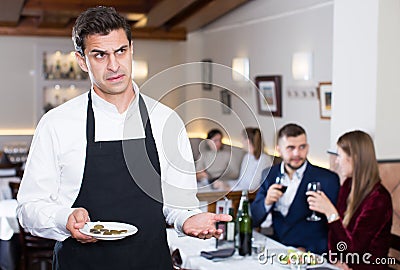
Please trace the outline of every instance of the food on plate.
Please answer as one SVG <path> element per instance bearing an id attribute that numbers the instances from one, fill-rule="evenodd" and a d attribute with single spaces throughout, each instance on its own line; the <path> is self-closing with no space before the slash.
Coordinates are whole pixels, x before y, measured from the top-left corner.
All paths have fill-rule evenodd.
<path id="1" fill-rule="evenodd" d="M 97 225 L 94 225 L 93 229 L 99 230 L 104 228 L 104 226 L 100 224 L 95 224 Z"/>
<path id="2" fill-rule="evenodd" d="M 108 229 L 104 227 L 104 226 L 100 224 L 97 224 L 93 226 L 94 227 L 90 229 L 90 233 L 96 234 L 109 235 L 116 235 L 123 234 L 129 232 L 125 229 L 121 230 L 112 229 Z"/>

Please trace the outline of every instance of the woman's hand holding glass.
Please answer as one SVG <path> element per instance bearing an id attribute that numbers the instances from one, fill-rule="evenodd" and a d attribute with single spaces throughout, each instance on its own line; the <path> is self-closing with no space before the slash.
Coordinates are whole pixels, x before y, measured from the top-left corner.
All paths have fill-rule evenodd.
<path id="1" fill-rule="evenodd" d="M 321 192 L 321 186 L 320 182 L 309 182 L 307 186 L 307 190 L 306 195 L 309 196 L 307 193 L 310 191 L 317 193 Z M 307 218 L 308 221 L 319 221 L 322 219 L 317 215 L 313 209 L 312 215 L 308 217 Z"/>
<path id="2" fill-rule="evenodd" d="M 323 191 L 307 191 L 306 194 L 308 196 L 307 200 L 309 204 L 309 209 L 323 214 L 327 216 L 328 219 L 330 215 L 334 214 L 338 215 L 337 209 L 335 207 L 330 200 Z"/>

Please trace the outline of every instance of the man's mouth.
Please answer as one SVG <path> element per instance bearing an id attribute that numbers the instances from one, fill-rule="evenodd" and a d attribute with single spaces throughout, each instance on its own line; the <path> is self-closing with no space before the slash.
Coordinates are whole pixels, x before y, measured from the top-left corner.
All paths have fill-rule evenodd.
<path id="1" fill-rule="evenodd" d="M 115 81 L 119 80 L 125 76 L 122 74 L 118 75 L 117 75 L 110 77 L 107 78 L 108 81 Z"/>

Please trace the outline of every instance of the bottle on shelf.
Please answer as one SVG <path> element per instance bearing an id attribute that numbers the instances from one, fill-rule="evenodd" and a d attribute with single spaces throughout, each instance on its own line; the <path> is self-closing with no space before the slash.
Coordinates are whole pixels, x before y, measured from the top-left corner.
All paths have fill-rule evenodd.
<path id="1" fill-rule="evenodd" d="M 244 256 L 251 255 L 252 249 L 252 223 L 249 208 L 248 191 L 243 191 L 239 206 L 237 217 L 237 229 L 238 245 L 239 255 Z"/>
<path id="2" fill-rule="evenodd" d="M 75 79 L 76 76 L 74 68 L 74 64 L 71 60 L 70 65 L 68 72 L 68 78 L 71 79 Z"/>
<path id="3" fill-rule="evenodd" d="M 49 74 L 47 64 L 47 53 L 45 52 L 43 52 L 43 57 L 42 62 L 43 60 L 42 64 L 43 72 L 44 79 L 48 79 Z"/>
<path id="4" fill-rule="evenodd" d="M 57 58 L 56 63 L 54 74 L 54 78 L 57 79 L 61 79 L 61 64 L 59 58 L 58 60 Z"/>

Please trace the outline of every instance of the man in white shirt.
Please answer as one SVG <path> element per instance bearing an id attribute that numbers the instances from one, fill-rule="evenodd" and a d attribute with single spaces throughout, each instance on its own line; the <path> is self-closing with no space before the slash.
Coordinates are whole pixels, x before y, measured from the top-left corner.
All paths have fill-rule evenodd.
<path id="1" fill-rule="evenodd" d="M 182 121 L 172 110 L 152 99 L 139 93 L 139 89 L 131 80 L 133 46 L 130 27 L 122 16 L 112 8 L 96 7 L 83 12 L 76 21 L 73 31 L 73 38 L 78 62 L 83 71 L 88 72 L 92 85 L 91 91 L 58 107 L 44 115 L 36 129 L 18 196 L 18 218 L 23 227 L 35 235 L 57 240 L 53 265 L 54 269 L 167 269 L 172 265 L 166 240 L 165 223 L 173 224 L 178 232 L 201 238 L 219 237 L 221 231 L 215 229 L 215 222 L 231 220 L 231 216 L 200 213 L 196 196 L 196 181 L 191 149 Z M 112 221 L 134 224 L 139 229 L 135 235 L 116 241 L 99 241 L 95 238 L 84 234 L 80 230 L 89 220 Z"/>

